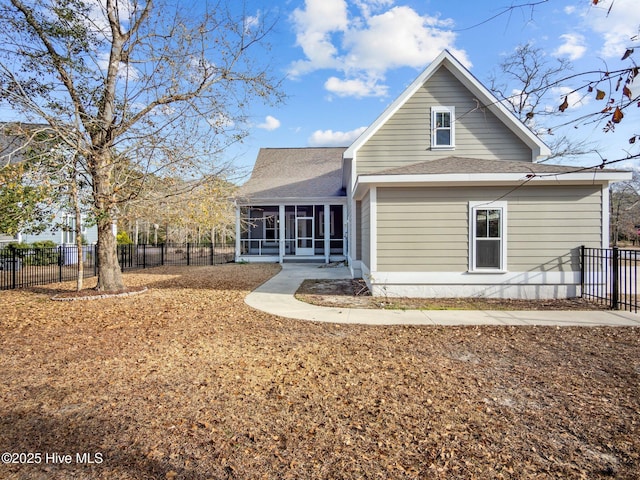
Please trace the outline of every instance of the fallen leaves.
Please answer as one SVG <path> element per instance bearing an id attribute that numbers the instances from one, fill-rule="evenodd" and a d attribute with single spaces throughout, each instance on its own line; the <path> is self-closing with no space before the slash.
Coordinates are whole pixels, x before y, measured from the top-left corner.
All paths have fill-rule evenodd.
<path id="1" fill-rule="evenodd" d="M 215 267 L 159 268 L 127 275 L 127 284 L 149 286 L 145 295 L 88 302 L 51 302 L 52 289 L 0 292 L 0 369 L 3 373 L 0 401 L 0 451 L 103 452 L 105 461 L 99 465 L 0 465 L 0 477 L 22 479 L 69 478 L 113 479 L 300 478 L 401 478 L 633 478 L 640 467 L 640 401 L 637 388 L 640 378 L 640 331 L 631 328 L 401 327 L 368 327 L 292 321 L 258 312 L 244 304 L 244 295 L 278 270 L 277 265 L 232 265 Z"/>

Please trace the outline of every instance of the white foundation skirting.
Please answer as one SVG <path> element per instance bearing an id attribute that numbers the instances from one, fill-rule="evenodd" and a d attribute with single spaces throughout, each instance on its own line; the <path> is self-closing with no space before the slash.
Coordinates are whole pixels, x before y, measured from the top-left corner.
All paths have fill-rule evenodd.
<path id="1" fill-rule="evenodd" d="M 492 274 L 484 273 L 464 273 L 444 272 L 440 273 L 398 272 L 368 272 L 363 265 L 363 277 L 374 296 L 427 298 L 468 297 L 535 299 L 567 298 L 580 296 L 580 272 L 513 272 Z"/>

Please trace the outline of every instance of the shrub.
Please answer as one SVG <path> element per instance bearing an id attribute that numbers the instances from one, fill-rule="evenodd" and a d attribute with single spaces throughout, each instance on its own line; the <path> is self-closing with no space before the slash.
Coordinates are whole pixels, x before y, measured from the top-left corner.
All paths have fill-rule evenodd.
<path id="1" fill-rule="evenodd" d="M 19 258 L 23 265 L 38 266 L 43 266 L 47 265 L 58 264 L 60 257 L 60 253 L 55 242 L 48 240 L 46 241 L 41 241 L 30 244 L 26 243 L 10 243 L 2 252 L 4 256 L 11 257 L 14 251 L 17 258 Z"/>
<path id="2" fill-rule="evenodd" d="M 119 232 L 118 232 L 116 237 L 117 243 L 118 245 L 129 244 L 133 244 L 133 242 L 126 231 L 121 231 Z"/>

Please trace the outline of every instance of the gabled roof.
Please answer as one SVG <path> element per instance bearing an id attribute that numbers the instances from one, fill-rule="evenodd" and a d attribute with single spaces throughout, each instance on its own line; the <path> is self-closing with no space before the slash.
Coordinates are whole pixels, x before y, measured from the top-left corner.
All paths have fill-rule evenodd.
<path id="1" fill-rule="evenodd" d="M 358 150 L 423 86 L 440 67 L 445 66 L 468 90 L 472 92 L 479 102 L 493 113 L 526 144 L 532 149 L 535 158 L 544 157 L 550 154 L 548 146 L 530 130 L 511 112 L 447 50 L 444 50 L 405 90 L 363 133 L 346 151 L 344 155 L 345 158 L 353 158 Z"/>
<path id="2" fill-rule="evenodd" d="M 326 148 L 262 148 L 259 153 L 250 178 L 239 190 L 239 200 L 250 199 L 254 201 L 261 199 L 295 199 L 333 197 L 342 197 L 346 195 L 342 185 L 342 158 L 346 147 L 328 147 Z"/>

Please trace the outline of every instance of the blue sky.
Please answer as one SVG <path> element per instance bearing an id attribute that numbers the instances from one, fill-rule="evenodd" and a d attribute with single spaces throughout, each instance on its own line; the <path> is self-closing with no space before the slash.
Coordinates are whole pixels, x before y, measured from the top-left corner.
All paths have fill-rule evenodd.
<path id="1" fill-rule="evenodd" d="M 284 78 L 283 87 L 288 96 L 285 104 L 274 107 L 255 106 L 251 112 L 250 135 L 241 146 L 228 152 L 238 166 L 249 170 L 260 147 L 292 147 L 349 145 L 445 47 L 449 49 L 482 82 L 488 85 L 491 72 L 497 72 L 498 64 L 518 46 L 527 43 L 544 50 L 551 59 L 559 57 L 570 58 L 576 72 L 605 68 L 613 70 L 630 64 L 620 60 L 626 48 L 640 45 L 640 40 L 630 40 L 639 33 L 640 13 L 636 0 L 600 0 L 595 7 L 592 0 L 505 0 L 501 1 L 451 0 L 274 0 L 265 7 L 265 2 L 254 1 L 254 16 L 277 15 L 279 20 L 271 37 L 274 73 Z M 629 148 L 628 137 L 640 133 L 637 112 L 629 110 L 627 117 L 613 133 L 603 134 L 603 125 L 569 127 L 566 131 L 578 138 L 588 138 L 599 146 L 600 154 L 609 159 L 625 157 Z M 567 114 L 577 115 L 602 108 L 589 97 L 571 96 Z M 558 90 L 554 108 L 561 104 L 565 92 Z M 592 159 L 581 159 L 580 164 L 598 164 L 599 156 Z M 529 5 L 507 10 L 510 5 Z"/>

